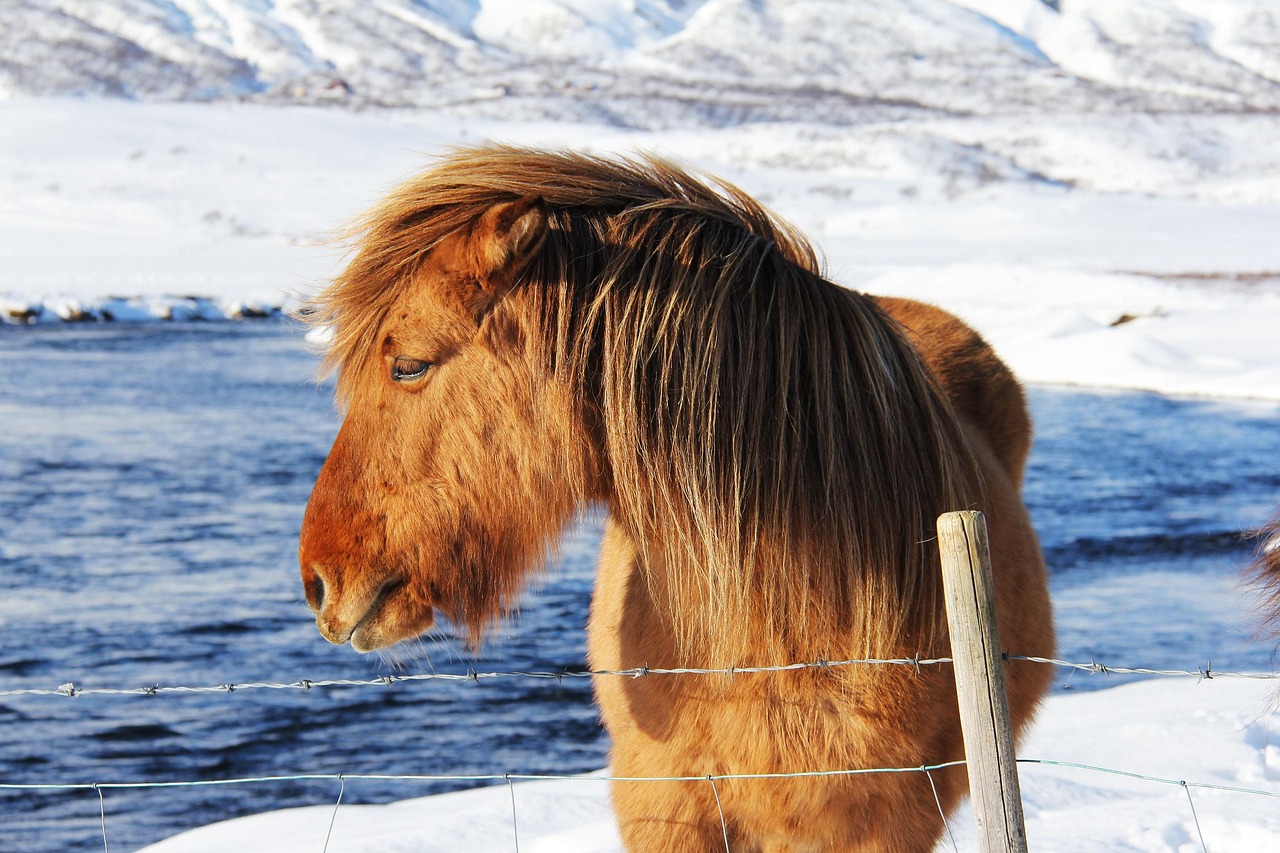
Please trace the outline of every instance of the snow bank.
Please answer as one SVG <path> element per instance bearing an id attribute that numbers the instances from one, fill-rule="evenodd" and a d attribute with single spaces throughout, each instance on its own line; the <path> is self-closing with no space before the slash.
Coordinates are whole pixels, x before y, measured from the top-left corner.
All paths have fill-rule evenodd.
<path id="1" fill-rule="evenodd" d="M 1280 318 L 1280 289 L 1263 287 L 1230 276 L 1201 278 L 1093 274 L 1011 267 L 956 266 L 940 270 L 905 269 L 875 277 L 866 289 L 937 302 L 950 307 L 983 332 L 1024 382 L 1154 390 L 1170 394 L 1277 399 L 1280 391 L 1280 358 L 1276 358 L 1276 331 Z"/>

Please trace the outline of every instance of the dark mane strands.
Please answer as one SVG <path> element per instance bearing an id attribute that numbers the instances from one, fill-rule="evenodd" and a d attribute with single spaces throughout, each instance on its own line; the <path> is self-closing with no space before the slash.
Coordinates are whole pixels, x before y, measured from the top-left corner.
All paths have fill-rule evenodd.
<path id="1" fill-rule="evenodd" d="M 715 190 L 665 162 L 609 161 L 574 154 L 493 147 L 456 151 L 435 169 L 399 189 L 360 226 L 361 250 L 340 278 L 313 303 L 312 321 L 336 327 L 330 358 L 340 369 L 340 394 L 359 372 L 390 303 L 431 247 L 499 202 L 537 196 L 546 204 L 551 228 L 543 247 L 500 310 L 514 311 L 547 365 L 600 414 L 614 487 L 613 516 L 665 566 L 687 568 L 667 576 L 667 617 L 689 659 L 714 666 L 740 664 L 741 648 L 767 649 L 773 663 L 799 656 L 909 654 L 929 646 L 941 626 L 932 527 L 938 513 L 971 506 L 979 486 L 954 415 L 903 335 L 869 298 L 824 281 L 811 245 L 743 193 L 727 185 Z"/>

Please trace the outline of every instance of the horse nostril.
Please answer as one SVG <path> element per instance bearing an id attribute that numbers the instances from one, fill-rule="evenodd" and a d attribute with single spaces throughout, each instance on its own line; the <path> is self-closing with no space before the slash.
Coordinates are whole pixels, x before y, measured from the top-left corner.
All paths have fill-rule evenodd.
<path id="1" fill-rule="evenodd" d="M 312 576 L 304 585 L 305 593 L 307 600 L 313 611 L 318 613 L 322 608 L 324 602 L 325 592 L 325 586 L 323 578 L 317 573 Z"/>

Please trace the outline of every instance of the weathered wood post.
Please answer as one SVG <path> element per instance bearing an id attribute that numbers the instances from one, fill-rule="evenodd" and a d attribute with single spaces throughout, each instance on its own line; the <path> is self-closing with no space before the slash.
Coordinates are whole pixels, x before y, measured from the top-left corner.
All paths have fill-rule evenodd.
<path id="1" fill-rule="evenodd" d="M 937 523 L 946 604 L 971 796 L 981 850 L 987 853 L 1025 853 L 1027 846 L 1012 727 L 1006 692 L 1004 666 L 995 613 L 994 589 L 986 521 L 982 512 L 962 511 L 942 514 Z"/>

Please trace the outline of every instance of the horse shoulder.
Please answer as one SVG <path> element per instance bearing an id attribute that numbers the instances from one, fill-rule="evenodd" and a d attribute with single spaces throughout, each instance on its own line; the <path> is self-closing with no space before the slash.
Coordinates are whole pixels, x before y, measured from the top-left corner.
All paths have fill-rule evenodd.
<path id="1" fill-rule="evenodd" d="M 958 318 L 937 306 L 903 298 L 875 296 L 874 300 L 885 313 L 899 324 L 931 373 L 935 376 L 959 416 L 985 437 L 1015 485 L 1020 485 L 1031 443 L 1032 427 L 1024 393 L 1016 378 L 987 342 L 973 329 Z"/>

